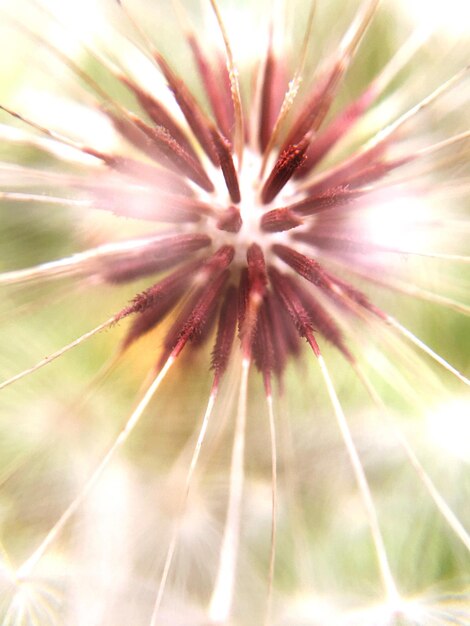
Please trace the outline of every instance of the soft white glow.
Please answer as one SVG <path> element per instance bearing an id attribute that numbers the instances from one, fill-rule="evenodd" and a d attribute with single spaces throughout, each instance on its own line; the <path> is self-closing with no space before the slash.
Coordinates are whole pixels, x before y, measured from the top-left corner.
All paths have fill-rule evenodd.
<path id="1" fill-rule="evenodd" d="M 373 210 L 367 213 L 364 219 L 364 225 L 368 233 L 367 239 L 373 244 L 382 246 L 386 248 L 400 249 L 406 251 L 426 250 L 429 246 L 429 228 L 422 227 L 429 221 L 431 207 L 423 199 L 416 195 L 399 196 L 385 195 L 376 199 L 373 204 Z"/>
<path id="2" fill-rule="evenodd" d="M 15 96 L 14 107 L 37 123 L 47 128 L 51 128 L 69 138 L 77 138 L 80 143 L 90 145 L 99 150 L 111 151 L 117 147 L 119 143 L 117 133 L 106 115 L 97 110 L 81 104 L 75 100 L 54 95 L 45 91 L 34 89 L 25 86 Z"/>
<path id="3" fill-rule="evenodd" d="M 294 623 L 293 620 L 300 623 L 308 619 L 310 624 L 315 624 L 316 619 L 318 624 L 326 623 L 334 625 L 339 624 L 340 614 L 335 606 L 328 600 L 319 596 L 307 595 L 303 595 L 294 601 L 289 608 L 284 617 L 287 624 Z"/>
<path id="4" fill-rule="evenodd" d="M 441 406 L 429 415 L 427 424 L 430 437 L 434 444 L 444 452 L 456 458 L 456 459 L 470 464 L 470 400 L 462 398 L 457 398 L 452 401 Z"/>
<path id="5" fill-rule="evenodd" d="M 259 53 L 264 42 L 264 34 L 260 33 L 259 21 L 253 17 L 253 6 L 246 8 L 235 3 L 233 7 L 224 5 L 222 14 L 222 18 L 227 29 L 231 47 L 233 51 L 235 64 L 238 69 L 252 62 L 254 58 L 259 58 Z M 206 18 L 207 22 L 205 31 L 213 34 L 213 40 L 217 42 L 220 50 L 223 50 L 223 41 L 218 24 L 212 12 L 207 11 Z"/>
<path id="6" fill-rule="evenodd" d="M 403 7 L 403 14 L 407 15 L 418 24 L 428 23 L 435 26 L 444 34 L 451 37 L 468 35 L 468 27 L 470 23 L 470 2 L 466 0 L 434 0 L 400 0 L 400 3 Z"/>

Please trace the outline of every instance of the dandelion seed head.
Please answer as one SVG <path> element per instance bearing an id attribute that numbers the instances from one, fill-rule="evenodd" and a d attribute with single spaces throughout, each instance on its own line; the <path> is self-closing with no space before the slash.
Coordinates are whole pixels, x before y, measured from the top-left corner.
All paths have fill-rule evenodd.
<path id="1" fill-rule="evenodd" d="M 331 7 L 322 3 L 319 29 L 313 8 L 277 2 L 259 11 L 212 1 L 192 16 L 190 3 L 176 2 L 174 23 L 165 2 L 144 8 L 129 0 L 69 11 L 69 3 L 43 3 L 28 2 L 37 18 L 11 20 L 11 28 L 40 51 L 33 67 L 54 87 L 41 95 L 36 79 L 2 101 L 0 135 L 9 149 L 26 152 L 25 165 L 15 164 L 9 154 L 0 162 L 0 203 L 28 216 L 33 206 L 45 213 L 30 217 L 31 228 L 52 222 L 63 208 L 68 234 L 39 247 L 59 257 L 31 267 L 7 267 L 0 277 L 13 302 L 27 309 L 38 293 L 40 317 L 28 340 L 17 334 L 15 352 L 23 370 L 5 374 L 0 391 L 14 398 L 14 383 L 63 397 L 63 403 L 42 402 L 40 411 L 55 415 L 37 426 L 38 403 L 29 399 L 23 422 L 4 424 L 7 455 L 0 479 L 15 506 L 4 515 L 7 531 L 22 510 L 31 518 L 5 552 L 19 552 L 10 568 L 13 593 L 5 611 L 12 624 L 54 623 L 55 603 L 39 599 L 40 575 L 53 571 L 65 592 L 59 615 L 77 625 L 247 623 L 307 624 L 327 626 L 441 626 L 459 615 L 458 601 L 440 613 L 440 600 L 406 600 L 433 578 L 460 578 L 468 563 L 470 539 L 462 509 L 452 510 L 457 489 L 437 490 L 431 455 L 455 459 L 465 470 L 468 399 L 431 412 L 447 385 L 469 384 L 462 368 L 454 366 L 447 322 L 433 307 L 468 316 L 465 276 L 452 268 L 468 264 L 464 197 L 468 188 L 469 132 L 462 111 L 468 94 L 468 68 L 412 73 L 428 37 L 421 28 L 388 44 L 370 32 L 381 13 L 376 0 L 352 2 L 332 30 L 322 28 Z M 71 351 L 91 372 L 95 355 L 84 347 L 99 338 L 114 353 L 79 397 L 71 397 L 74 376 L 54 378 Z M 428 535 L 405 541 L 421 511 L 417 488 L 422 488 L 446 530 L 432 555 L 423 554 Z M 44 353 L 44 342 L 83 326 L 64 346 Z M 50 483 L 51 506 L 33 507 L 33 490 L 45 494 Z M 410 446 L 401 427 L 415 419 L 418 435 Z M 356 86 L 349 75 L 362 63 L 365 75 Z M 16 463 L 12 450 L 22 438 L 25 455 Z M 67 299 L 58 325 L 51 321 L 61 306 L 55 299 Z M 424 301 L 416 315 L 401 303 Z M 404 545 L 418 560 L 408 564 L 400 551 Z M 102 317 L 92 329 L 84 325 L 93 312 Z M 28 351 L 39 353 L 35 364 L 26 363 Z M 28 486 L 33 467 L 42 477 Z M 422 560 L 431 570 L 417 575 Z M 171 34 L 173 48 L 161 44 Z M 393 491 L 402 487 L 409 500 Z M 31 464 L 35 441 L 38 458 Z"/>

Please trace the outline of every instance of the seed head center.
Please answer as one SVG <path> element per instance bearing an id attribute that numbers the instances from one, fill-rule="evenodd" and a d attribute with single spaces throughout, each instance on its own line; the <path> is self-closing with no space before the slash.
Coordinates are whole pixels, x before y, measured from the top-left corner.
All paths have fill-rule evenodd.
<path id="1" fill-rule="evenodd" d="M 285 232 L 267 232 L 262 227 L 262 217 L 267 213 L 285 205 L 288 197 L 292 197 L 293 190 L 291 182 L 270 203 L 263 203 L 261 198 L 263 183 L 260 173 L 262 164 L 262 158 L 260 154 L 245 147 L 242 167 L 238 173 L 241 201 L 236 205 L 232 205 L 227 193 L 227 188 L 220 171 L 214 171 L 213 177 L 215 190 L 211 196 L 211 202 L 216 204 L 221 211 L 227 211 L 227 206 L 231 206 L 233 211 L 239 213 L 240 226 L 237 232 L 232 232 L 221 227 L 213 220 L 208 220 L 207 226 L 215 248 L 225 245 L 232 245 L 235 250 L 234 262 L 238 265 L 246 265 L 246 254 L 249 247 L 253 244 L 258 244 L 268 261 L 272 255 L 270 251 L 271 246 L 276 243 L 286 243 L 289 235 Z"/>

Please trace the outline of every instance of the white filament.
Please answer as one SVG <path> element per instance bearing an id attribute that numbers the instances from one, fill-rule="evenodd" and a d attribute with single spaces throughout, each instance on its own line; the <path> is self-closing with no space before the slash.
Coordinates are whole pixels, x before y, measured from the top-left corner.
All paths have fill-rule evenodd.
<path id="1" fill-rule="evenodd" d="M 212 414 L 217 396 L 217 390 L 214 390 L 210 395 L 194 451 L 191 460 L 186 480 L 182 503 L 173 531 L 167 553 L 155 603 L 150 624 L 150 626 L 157 626 L 158 615 L 176 547 L 178 537 L 190 490 L 191 484 L 199 458 L 202 445 L 204 441 L 210 418 Z"/>
<path id="2" fill-rule="evenodd" d="M 134 429 L 157 390 L 175 361 L 175 357 L 170 356 L 147 390 L 114 442 L 82 489 L 50 530 L 39 546 L 34 552 L 20 567 L 17 571 L 17 579 L 24 578 L 30 575 L 32 571 L 47 550 L 54 542 L 65 525 L 75 513 L 94 486 L 97 482 L 117 451 L 122 447 Z"/>
<path id="3" fill-rule="evenodd" d="M 3 389 L 17 381 L 47 365 L 67 352 L 103 330 L 109 327 L 116 322 L 116 319 L 113 315 L 113 317 L 104 322 L 93 329 L 87 332 L 68 344 L 40 361 L 33 366 L 21 372 L 6 380 L 0 384 L 0 390 Z"/>
<path id="4" fill-rule="evenodd" d="M 422 465 L 405 436 L 392 420 L 388 418 L 385 405 L 369 379 L 358 365 L 355 365 L 355 371 L 361 381 L 374 402 L 381 410 L 389 425 L 392 427 L 393 431 L 418 477 L 430 495 L 437 508 L 456 535 L 462 542 L 470 553 L 470 536 L 456 515 L 452 510 L 435 485 L 431 478 Z"/>
<path id="5" fill-rule="evenodd" d="M 390 325 L 396 329 L 407 338 L 421 350 L 430 356 L 434 360 L 468 386 L 470 386 L 470 380 L 467 378 L 438 354 L 406 328 L 400 324 L 397 320 L 389 316 L 387 320 Z"/>
<path id="6" fill-rule="evenodd" d="M 352 465 L 355 476 L 367 514 L 370 529 L 375 548 L 381 575 L 388 601 L 395 602 L 400 598 L 393 575 L 391 571 L 385 546 L 378 521 L 377 514 L 366 476 L 345 416 L 323 357 L 319 355 L 318 360 L 320 367 L 334 411 L 336 419 Z"/>
<path id="7" fill-rule="evenodd" d="M 229 497 L 226 521 L 216 580 L 209 607 L 209 618 L 212 623 L 223 623 L 227 621 L 230 615 L 233 601 L 238 550 L 240 535 L 241 510 L 244 479 L 244 456 L 247 406 L 248 376 L 250 368 L 250 362 L 249 358 L 243 358 L 240 387 L 231 464 Z"/>
<path id="8" fill-rule="evenodd" d="M 270 393 L 267 397 L 268 412 L 270 433 L 272 474 L 271 483 L 272 481 L 272 516 L 271 539 L 269 567 L 268 584 L 268 596 L 265 623 L 265 626 L 269 625 L 271 619 L 272 601 L 274 577 L 277 533 L 277 511 L 278 507 L 277 478 L 277 447 L 276 424 L 275 420 L 272 395 Z"/>

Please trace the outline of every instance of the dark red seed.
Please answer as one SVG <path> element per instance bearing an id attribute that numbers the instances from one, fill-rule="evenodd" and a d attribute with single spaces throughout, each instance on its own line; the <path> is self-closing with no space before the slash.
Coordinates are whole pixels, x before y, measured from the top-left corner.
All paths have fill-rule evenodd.
<path id="1" fill-rule="evenodd" d="M 293 238 L 297 241 L 300 241 L 324 250 L 334 251 L 337 255 L 347 255 L 352 253 L 367 254 L 371 252 L 377 252 L 386 249 L 383 247 L 371 244 L 368 240 L 358 241 L 341 236 L 331 236 L 331 228 L 329 225 L 324 229 L 329 233 L 325 235 L 319 230 L 314 230 L 302 233 L 294 234 Z"/>
<path id="2" fill-rule="evenodd" d="M 161 126 L 157 126 L 151 127 L 135 116 L 135 125 L 143 131 L 155 145 L 161 154 L 160 162 L 164 166 L 174 171 L 181 173 L 189 178 L 203 189 L 209 192 L 214 191 L 214 186 L 205 172 L 198 158 L 190 155 L 185 150 L 170 134 L 168 130 Z"/>
<path id="3" fill-rule="evenodd" d="M 275 351 L 272 334 L 272 328 L 269 321 L 266 305 L 266 302 L 263 302 L 259 309 L 254 333 L 253 346 L 253 354 L 256 366 L 263 376 L 266 391 L 269 395 L 271 391 L 271 375 L 275 368 Z"/>
<path id="4" fill-rule="evenodd" d="M 155 144 L 138 124 L 126 117 L 124 117 L 108 110 L 103 106 L 101 108 L 111 120 L 114 126 L 123 138 L 142 153 L 149 157 L 158 163 L 161 163 L 162 159 L 162 153 Z"/>
<path id="5" fill-rule="evenodd" d="M 170 274 L 144 291 L 136 295 L 133 299 L 130 305 L 124 308 L 116 317 L 117 322 L 123 318 L 136 313 L 143 313 L 152 307 L 156 307 L 174 297 L 174 294 L 180 292 L 188 287 L 189 283 L 193 280 L 202 264 L 202 260 L 196 260 L 188 263 Z"/>
<path id="6" fill-rule="evenodd" d="M 177 357 L 188 341 L 191 341 L 200 335 L 204 327 L 210 320 L 214 311 L 218 304 L 224 288 L 230 276 L 230 270 L 224 270 L 213 279 L 197 290 L 196 294 L 193 296 L 176 322 L 170 330 L 165 341 L 165 347 L 170 351 L 173 356 Z"/>
<path id="7" fill-rule="evenodd" d="M 318 262 L 303 255 L 288 247 L 281 244 L 276 244 L 272 246 L 273 252 L 287 264 L 297 273 L 304 278 L 318 287 L 328 290 L 331 286 L 325 272 Z"/>
<path id="8" fill-rule="evenodd" d="M 232 88 L 230 77 L 227 65 L 227 61 L 225 53 L 221 53 L 220 51 L 216 51 L 214 56 L 218 71 L 218 77 L 221 93 L 223 94 L 222 101 L 225 107 L 228 123 L 228 127 L 229 131 L 226 137 L 231 140 L 233 136 L 235 125 L 235 113 L 233 101 Z"/>
<path id="9" fill-rule="evenodd" d="M 137 160 L 126 157 L 104 153 L 89 147 L 84 147 L 83 152 L 101 160 L 110 168 L 129 177 L 146 183 L 159 189 L 190 196 L 194 194 L 185 181 L 180 177 L 171 172 Z"/>
<path id="10" fill-rule="evenodd" d="M 284 147 L 300 142 L 308 133 L 318 130 L 323 122 L 331 106 L 339 80 L 343 74 L 345 69 L 344 65 L 341 61 L 337 61 L 332 67 L 327 69 L 315 82 L 315 87 L 312 93 L 307 100 L 297 117 L 287 137 Z"/>
<path id="11" fill-rule="evenodd" d="M 304 337 L 313 330 L 311 324 L 310 317 L 301 300 L 298 294 L 299 290 L 294 279 L 284 274 L 282 274 L 275 268 L 271 266 L 268 270 L 271 283 L 275 293 L 283 305 L 301 336 Z"/>
<path id="12" fill-rule="evenodd" d="M 243 270 L 241 274 L 239 286 L 239 335 L 242 347 L 242 352 L 244 357 L 250 356 L 252 352 L 252 346 L 257 320 L 259 308 L 262 304 L 264 295 L 266 291 L 267 280 L 264 259 L 261 250 L 257 244 L 252 244 L 247 253 L 248 263 L 248 267 Z"/>
<path id="13" fill-rule="evenodd" d="M 194 348 L 199 348 L 203 346 L 208 342 L 212 335 L 217 322 L 218 314 L 218 306 L 215 306 L 209 311 L 207 319 L 196 334 L 191 338 L 191 343 Z M 221 299 L 224 296 L 221 294 Z"/>
<path id="14" fill-rule="evenodd" d="M 362 184 L 361 179 L 365 170 L 373 169 L 375 173 L 369 178 L 368 182 L 379 179 L 389 171 L 383 169 L 382 158 L 387 146 L 386 142 L 379 144 L 351 157 L 338 167 L 333 169 L 331 173 L 326 175 L 317 182 L 309 186 L 307 190 L 310 195 L 314 196 L 322 194 L 336 188 L 345 187 L 351 188 Z"/>
<path id="15" fill-rule="evenodd" d="M 241 274 L 239 289 L 239 333 L 244 356 L 251 354 L 253 335 L 256 325 L 258 312 L 267 288 L 267 277 L 264 257 L 261 249 L 258 244 L 252 244 L 247 251 L 247 267 Z"/>
<path id="16" fill-rule="evenodd" d="M 174 282 L 171 288 L 165 290 L 162 285 L 160 292 L 160 297 L 151 305 L 137 316 L 134 320 L 125 337 L 122 346 L 123 351 L 143 335 L 155 328 L 176 305 L 183 295 L 188 285 L 188 281 L 182 280 Z"/>
<path id="17" fill-rule="evenodd" d="M 274 253 L 278 256 L 301 276 L 310 282 L 323 290 L 332 298 L 344 306 L 348 304 L 335 287 L 339 287 L 349 299 L 384 320 L 388 319 L 386 314 L 369 302 L 367 297 L 354 287 L 326 271 L 318 262 L 299 253 L 288 247 L 276 243 L 272 248 Z"/>
<path id="18" fill-rule="evenodd" d="M 154 194 L 155 211 L 158 215 L 158 211 L 166 211 L 171 215 L 173 211 L 194 215 L 199 217 L 204 216 L 214 216 L 214 210 L 211 205 L 195 198 L 190 198 L 182 196 L 160 193 L 156 198 Z"/>
<path id="19" fill-rule="evenodd" d="M 303 289 L 299 289 L 299 296 L 309 314 L 312 324 L 316 331 L 320 332 L 322 336 L 338 349 L 345 357 L 350 362 L 354 362 L 354 358 L 344 341 L 343 335 L 341 330 L 336 322 L 326 310 L 310 292 Z"/>
<path id="20" fill-rule="evenodd" d="M 282 274 L 275 268 L 271 266 L 268 271 L 271 283 L 275 293 L 289 315 L 299 335 L 305 338 L 313 350 L 316 356 L 320 356 L 320 351 L 314 335 L 314 331 L 309 313 L 305 307 L 299 295 L 299 287 L 297 283 L 294 279 Z"/>
<path id="21" fill-rule="evenodd" d="M 248 284 L 249 296 L 251 298 L 255 294 L 260 297 L 264 296 L 266 290 L 267 282 L 266 268 L 264 256 L 260 246 L 254 242 L 248 249 L 247 254 L 248 276 Z"/>
<path id="22" fill-rule="evenodd" d="M 327 273 L 327 277 L 330 282 L 340 288 L 349 299 L 375 315 L 384 321 L 388 320 L 387 314 L 370 302 L 366 295 L 352 285 L 338 278 L 334 275 Z M 344 297 L 341 300 L 344 305 Z"/>
<path id="23" fill-rule="evenodd" d="M 160 364 L 162 365 L 170 355 L 177 356 L 188 341 L 196 340 L 203 333 L 204 329 L 213 319 L 219 298 L 230 275 L 228 268 L 234 256 L 234 249 L 230 246 L 223 246 L 197 267 L 199 271 L 195 276 L 193 271 L 190 276 L 198 279 L 194 281 L 195 291 L 170 329 L 165 338 L 165 350 L 162 356 Z"/>
<path id="24" fill-rule="evenodd" d="M 239 336 L 241 339 L 245 320 L 248 303 L 248 296 L 249 292 L 248 285 L 248 271 L 246 267 L 241 270 L 239 283 L 238 290 L 238 328 Z"/>
<path id="25" fill-rule="evenodd" d="M 346 207 L 364 195 L 364 191 L 351 189 L 347 186 L 342 186 L 335 188 L 330 188 L 323 192 L 316 195 L 310 195 L 303 199 L 284 208 L 295 214 L 303 216 L 311 216 L 324 211 Z"/>
<path id="26" fill-rule="evenodd" d="M 224 231 L 234 233 L 238 233 L 242 226 L 242 220 L 240 212 L 236 207 L 232 206 L 226 210 L 218 220 L 216 224 L 217 228 Z"/>
<path id="27" fill-rule="evenodd" d="M 371 184 L 383 178 L 395 169 L 396 169 L 408 163 L 414 159 L 415 155 L 411 154 L 406 156 L 386 161 L 379 161 L 363 169 L 358 171 L 350 176 L 347 184 L 352 188 Z"/>
<path id="28" fill-rule="evenodd" d="M 234 339 L 238 316 L 237 295 L 237 288 L 233 285 L 228 288 L 220 311 L 217 334 L 212 354 L 212 367 L 215 373 L 215 382 L 216 386 L 227 367 Z"/>
<path id="29" fill-rule="evenodd" d="M 218 130 L 214 129 L 212 131 L 212 136 L 219 161 L 228 191 L 232 201 L 237 204 L 240 202 L 241 198 L 238 177 L 234 164 L 231 151 L 231 143 L 221 135 Z"/>
<path id="30" fill-rule="evenodd" d="M 105 187 L 98 187 L 89 189 L 85 187 L 90 193 L 94 208 L 113 212 L 118 215 L 136 219 L 172 223 L 197 223 L 203 215 L 207 213 L 208 207 L 193 199 L 183 196 L 169 195 L 161 191 L 156 197 L 154 189 L 145 189 L 137 187 L 129 188 L 121 188 L 119 194 L 115 193 L 115 188 L 109 185 Z"/>
<path id="31" fill-rule="evenodd" d="M 183 147 L 186 152 L 195 158 L 196 154 L 186 135 L 179 125 L 161 103 L 126 76 L 122 75 L 120 79 L 134 94 L 141 106 L 153 122 L 157 125 L 165 128 L 176 141 Z"/>
<path id="32" fill-rule="evenodd" d="M 220 88 L 220 81 L 218 75 L 218 71 L 213 67 L 204 53 L 196 37 L 191 32 L 188 36 L 188 40 L 193 53 L 204 88 L 219 128 L 226 138 L 230 138 L 233 121 L 233 111 L 230 116 L 230 108 L 233 108 L 229 90 L 227 97 Z M 227 74 L 226 68 L 224 66 L 225 74 Z M 229 103 L 229 108 L 226 104 Z"/>
<path id="33" fill-rule="evenodd" d="M 219 248 L 210 258 L 205 261 L 204 266 L 204 270 L 205 274 L 209 277 L 215 273 L 225 270 L 231 263 L 234 257 L 235 250 L 232 246 L 228 245 L 224 245 Z"/>
<path id="34" fill-rule="evenodd" d="M 295 228 L 303 223 L 301 219 L 293 214 L 293 212 L 288 208 L 280 208 L 268 212 L 263 215 L 260 222 L 261 228 L 264 232 L 282 232 Z"/>
<path id="35" fill-rule="evenodd" d="M 284 308 L 275 294 L 271 290 L 265 295 L 266 311 L 271 329 L 271 334 L 273 343 L 274 357 L 274 362 L 273 366 L 275 374 L 279 377 L 281 376 L 287 363 L 289 356 L 296 356 L 300 351 L 299 337 L 292 323 L 291 319 L 287 315 Z"/>
<path id="36" fill-rule="evenodd" d="M 121 283 L 138 279 L 147 275 L 168 269 L 185 259 L 195 252 L 210 245 L 211 239 L 207 235 L 199 234 L 184 234 L 167 237 L 163 237 L 134 256 L 123 259 L 114 259 L 104 262 L 104 266 L 100 273 L 105 280 L 112 283 Z"/>
<path id="37" fill-rule="evenodd" d="M 270 41 L 270 47 L 268 51 L 263 71 L 261 87 L 261 103 L 260 110 L 258 139 L 261 152 L 264 153 L 269 143 L 274 126 L 282 105 L 287 86 L 286 73 L 285 65 L 280 59 L 276 58 L 272 50 L 272 45 Z"/>
<path id="38" fill-rule="evenodd" d="M 210 123 L 206 118 L 200 107 L 183 80 L 176 75 L 160 53 L 155 53 L 154 57 L 161 69 L 170 87 L 181 110 L 196 138 L 215 166 L 218 162 L 217 154 L 214 147 L 210 131 Z"/>
<path id="39" fill-rule="evenodd" d="M 270 48 L 268 52 L 263 70 L 261 93 L 261 102 L 259 122 L 259 127 L 258 140 L 261 152 L 263 153 L 268 145 L 273 128 L 271 102 L 271 92 L 273 81 L 273 77 L 275 69 L 275 59 Z"/>
<path id="40" fill-rule="evenodd" d="M 313 139 L 306 153 L 307 158 L 304 164 L 295 173 L 295 177 L 303 177 L 312 171 L 328 154 L 338 142 L 356 124 L 367 109 L 368 109 L 376 94 L 375 90 L 367 88 L 361 96 L 348 105 L 340 114 L 335 117 L 329 125 Z"/>
<path id="41" fill-rule="evenodd" d="M 308 147 L 309 139 L 303 139 L 299 144 L 292 144 L 284 150 L 279 157 L 263 187 L 261 194 L 261 199 L 264 204 L 267 204 L 273 200 L 288 182 L 296 170 L 303 162 L 305 158 L 305 153 Z"/>

